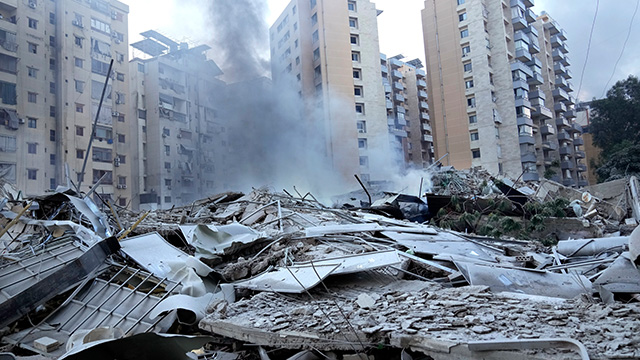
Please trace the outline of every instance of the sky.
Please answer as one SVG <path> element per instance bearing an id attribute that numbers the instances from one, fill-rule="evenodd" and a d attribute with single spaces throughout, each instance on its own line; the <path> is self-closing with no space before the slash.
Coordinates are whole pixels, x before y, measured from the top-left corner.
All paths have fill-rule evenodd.
<path id="1" fill-rule="evenodd" d="M 603 97 L 605 93 L 615 82 L 640 73 L 640 13 L 636 15 L 631 27 L 631 20 L 640 0 L 535 0 L 534 12 L 546 11 L 566 32 L 573 79 L 574 97 L 580 89 L 579 99 L 584 101 Z M 206 3 L 210 0 L 122 0 L 130 6 L 129 23 L 130 43 L 141 39 L 139 33 L 152 28 L 174 39 L 195 44 L 212 42 L 212 26 L 200 7 L 192 5 Z M 384 12 L 378 17 L 380 45 L 380 51 L 390 56 L 402 54 L 409 60 L 416 58 L 425 59 L 420 10 L 424 7 L 424 0 L 376 0 L 376 7 Z M 270 26 L 290 0 L 267 0 L 269 10 L 265 15 L 265 22 Z M 587 50 L 597 4 L 598 9 L 589 52 Z M 631 30 L 627 45 L 622 48 L 630 28 Z M 614 71 L 614 66 L 624 48 L 623 55 Z M 214 50 L 207 55 L 215 61 L 216 57 Z"/>

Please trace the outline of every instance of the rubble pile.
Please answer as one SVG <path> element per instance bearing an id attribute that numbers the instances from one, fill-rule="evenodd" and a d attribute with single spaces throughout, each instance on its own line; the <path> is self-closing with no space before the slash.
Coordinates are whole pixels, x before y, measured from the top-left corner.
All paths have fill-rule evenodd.
<path id="1" fill-rule="evenodd" d="M 0 324 L 4 356 L 19 358 L 36 353 L 40 358 L 155 359 L 457 359 L 640 358 L 640 234 L 637 178 L 627 179 L 609 187 L 602 185 L 579 191 L 548 181 L 522 186 L 508 179 L 496 179 L 479 170 L 455 171 L 444 169 L 432 176 L 434 187 L 419 196 L 380 191 L 361 203 L 324 205 L 309 193 L 255 189 L 247 194 L 229 192 L 212 196 L 182 207 L 136 214 L 67 189 L 25 200 L 19 192 L 4 186 L 0 224 Z"/>

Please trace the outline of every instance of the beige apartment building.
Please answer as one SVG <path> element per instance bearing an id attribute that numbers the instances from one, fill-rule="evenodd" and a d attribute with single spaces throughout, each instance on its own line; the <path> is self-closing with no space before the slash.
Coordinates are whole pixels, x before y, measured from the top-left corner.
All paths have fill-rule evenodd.
<path id="1" fill-rule="evenodd" d="M 205 52 L 211 48 L 206 45 L 191 47 L 186 43 L 178 43 L 155 31 L 151 30 L 142 33 L 144 39 L 132 44 L 134 57 L 130 62 L 131 101 L 130 112 L 137 118 L 134 133 L 136 148 L 132 154 L 136 181 L 132 183 L 135 193 L 139 195 L 141 209 L 171 208 L 176 205 L 184 205 L 222 190 L 225 168 L 222 164 L 225 156 L 226 140 L 225 127 L 219 122 L 218 107 L 221 103 L 224 83 L 216 78 L 223 73 L 213 60 L 207 59 Z"/>
<path id="2" fill-rule="evenodd" d="M 131 123 L 127 113 L 128 75 L 128 6 L 116 0 L 56 1 L 32 0 L 19 1 L 1 0 L 0 5 L 0 79 L 2 103 L 0 108 L 3 125 L 0 129 L 0 166 L 4 179 L 14 183 L 27 195 L 36 195 L 72 181 L 76 186 L 81 183 L 81 191 L 87 191 L 103 176 L 103 180 L 95 192 L 121 206 L 132 206 L 132 194 L 128 186 L 131 181 L 131 163 L 126 155 L 132 152 Z M 110 74 L 109 84 L 101 111 L 91 152 L 86 154 L 104 82 Z M 88 156 L 84 177 L 81 176 L 84 160 Z M 108 73 L 111 58 L 114 62 L 112 73 Z"/>
<path id="3" fill-rule="evenodd" d="M 435 141 L 435 157 L 445 156 L 442 163 L 460 168 L 480 166 L 495 174 L 504 174 L 527 181 L 549 177 L 571 186 L 586 185 L 580 174 L 585 170 L 579 160 L 583 153 L 577 147 L 581 140 L 580 127 L 571 120 L 574 116 L 570 85 L 566 80 L 571 77 L 567 69 L 565 34 L 545 13 L 539 17 L 532 12 L 533 0 L 452 0 L 448 1 L 425 1 L 425 8 L 422 12 L 428 79 L 430 113 Z"/>
<path id="4" fill-rule="evenodd" d="M 422 68 L 422 62 L 418 59 L 405 62 L 401 61 L 403 56 L 399 55 L 389 58 L 381 53 L 381 62 L 383 81 L 385 91 L 387 115 L 391 145 L 395 152 L 401 155 L 397 162 L 416 168 L 424 168 L 433 163 L 433 139 L 429 113 L 428 98 L 426 88 L 426 73 Z"/>
<path id="5" fill-rule="evenodd" d="M 305 110 L 301 120 L 307 122 L 314 133 L 309 135 L 324 138 L 320 152 L 324 153 L 335 170 L 347 181 L 353 181 L 353 174 L 359 174 L 363 180 L 377 181 L 387 179 L 389 174 L 397 171 L 396 152 L 391 145 L 389 127 L 385 105 L 385 91 L 380 80 L 381 68 L 377 24 L 378 11 L 370 0 L 335 1 L 331 0 L 292 0 L 270 29 L 273 85 L 295 88 L 305 103 Z"/>

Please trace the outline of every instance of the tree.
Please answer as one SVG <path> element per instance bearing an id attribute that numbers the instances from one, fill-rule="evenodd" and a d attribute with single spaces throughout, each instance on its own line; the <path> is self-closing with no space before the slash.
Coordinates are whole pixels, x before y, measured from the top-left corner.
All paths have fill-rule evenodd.
<path id="1" fill-rule="evenodd" d="M 590 126 L 590 131 L 593 135 L 593 140 L 595 145 L 602 149 L 603 160 L 607 161 L 613 153 L 624 149 L 634 145 L 640 144 L 640 82 L 637 77 L 631 75 L 625 80 L 618 81 L 607 93 L 607 97 L 599 100 L 595 100 L 591 103 L 592 115 Z"/>
<path id="2" fill-rule="evenodd" d="M 600 182 L 640 173 L 638 162 L 640 155 L 640 82 L 637 77 L 631 75 L 627 79 L 619 81 L 608 90 L 606 98 L 592 101 L 591 105 L 592 113 L 590 128 L 593 138 L 594 145 L 602 149 L 596 172 Z"/>

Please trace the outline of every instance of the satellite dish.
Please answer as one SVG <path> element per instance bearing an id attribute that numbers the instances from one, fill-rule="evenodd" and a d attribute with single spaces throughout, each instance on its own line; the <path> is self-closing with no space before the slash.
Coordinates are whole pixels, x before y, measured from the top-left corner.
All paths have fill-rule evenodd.
<path id="1" fill-rule="evenodd" d="M 583 192 L 581 198 L 584 203 L 588 203 L 591 202 L 592 198 L 592 195 L 588 192 Z"/>

